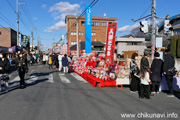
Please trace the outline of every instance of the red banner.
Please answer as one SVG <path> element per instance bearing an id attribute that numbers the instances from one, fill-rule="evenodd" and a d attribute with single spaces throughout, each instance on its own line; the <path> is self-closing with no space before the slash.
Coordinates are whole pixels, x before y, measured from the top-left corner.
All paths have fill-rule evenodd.
<path id="1" fill-rule="evenodd" d="M 105 60 L 106 64 L 110 65 L 114 65 L 114 59 L 115 45 L 116 33 L 117 27 L 117 23 L 112 23 L 108 24 L 108 28 L 107 32 L 108 30 L 107 34 L 108 32 L 107 37 L 106 45 Z"/>

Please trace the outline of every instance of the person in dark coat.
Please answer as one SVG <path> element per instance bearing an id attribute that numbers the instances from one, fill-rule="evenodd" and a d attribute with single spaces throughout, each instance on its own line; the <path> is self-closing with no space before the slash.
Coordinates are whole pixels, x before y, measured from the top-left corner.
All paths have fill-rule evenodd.
<path id="1" fill-rule="evenodd" d="M 133 53 L 131 58 L 130 67 L 131 82 L 130 85 L 130 91 L 133 92 L 139 91 L 140 80 L 139 79 L 136 75 L 139 75 L 140 71 L 136 62 L 136 60 L 138 56 L 138 54 L 137 53 Z"/>
<path id="2" fill-rule="evenodd" d="M 159 92 L 159 88 L 161 80 L 162 80 L 163 66 L 163 60 L 162 60 L 158 57 L 161 55 L 157 52 L 155 52 L 154 56 L 155 58 L 152 63 L 151 68 L 152 69 L 150 69 L 152 73 L 150 78 L 152 82 L 152 92 L 150 93 L 154 94 Z"/>
<path id="3" fill-rule="evenodd" d="M 168 97 L 174 97 L 173 86 L 172 84 L 173 80 L 173 72 L 172 74 L 169 70 L 173 68 L 174 68 L 175 64 L 175 60 L 173 55 L 171 54 L 169 49 L 168 48 L 165 52 L 165 56 L 163 70 L 166 80 L 167 84 L 169 88 L 169 92 L 167 96 Z"/>
<path id="4" fill-rule="evenodd" d="M 5 76 L 6 76 L 7 79 L 2 78 L 4 79 L 3 80 L 6 94 L 8 91 L 8 86 L 9 86 L 8 82 L 9 78 L 8 74 L 10 70 L 10 63 L 8 59 L 9 58 L 7 58 L 5 53 L 1 54 L 3 53 L 0 53 L 0 77 Z M 0 92 L 1 90 L 1 79 L 0 81 Z"/>
<path id="5" fill-rule="evenodd" d="M 68 61 L 66 53 L 62 59 L 62 64 L 64 72 L 64 73 L 68 73 Z"/>
<path id="6" fill-rule="evenodd" d="M 17 61 L 18 61 L 17 65 L 18 69 L 17 69 L 19 74 L 20 80 L 20 86 L 21 88 L 25 88 L 25 80 L 24 82 L 25 73 L 27 72 L 28 68 L 25 57 L 23 57 L 23 53 L 20 53 Z"/>

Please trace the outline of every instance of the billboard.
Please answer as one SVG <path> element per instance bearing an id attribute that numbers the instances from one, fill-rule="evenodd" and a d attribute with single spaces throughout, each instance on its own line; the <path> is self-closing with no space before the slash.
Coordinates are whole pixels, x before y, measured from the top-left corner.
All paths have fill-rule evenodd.
<path id="1" fill-rule="evenodd" d="M 87 9 L 85 16 L 85 47 L 86 53 L 90 53 L 92 50 L 91 46 L 92 46 L 91 30 L 92 29 L 91 26 L 92 25 L 91 18 L 91 10 L 89 6 L 90 5 L 86 5 L 86 9 Z"/>
<path id="2" fill-rule="evenodd" d="M 116 33 L 117 27 L 117 23 L 111 23 L 109 25 L 108 23 L 108 28 L 107 32 L 108 30 L 107 35 L 106 47 L 105 56 L 105 60 L 106 64 L 110 65 L 114 65 L 114 60 L 115 46 Z"/>

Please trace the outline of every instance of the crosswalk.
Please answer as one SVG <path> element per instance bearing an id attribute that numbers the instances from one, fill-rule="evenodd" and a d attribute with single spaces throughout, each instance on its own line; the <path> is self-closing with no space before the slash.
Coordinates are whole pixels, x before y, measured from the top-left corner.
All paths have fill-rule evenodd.
<path id="1" fill-rule="evenodd" d="M 33 70 L 29 75 L 26 75 L 25 80 L 26 83 L 29 84 L 34 84 L 43 79 L 44 81 L 45 82 L 50 83 L 54 83 L 54 81 L 55 77 L 54 77 L 56 73 L 42 74 L 33 74 Z M 80 83 L 86 83 L 88 82 L 81 77 L 75 73 L 72 73 L 69 75 L 74 76 L 72 77 L 76 79 L 71 79 L 66 75 L 63 73 L 58 73 L 60 81 L 64 84 L 68 84 L 73 83 L 71 82 L 75 80 L 78 81 Z M 10 80 L 9 83 L 10 85 L 19 84 L 20 79 L 19 76 L 17 76 L 12 79 L 11 78 L 12 77 L 14 77 L 10 75 Z"/>

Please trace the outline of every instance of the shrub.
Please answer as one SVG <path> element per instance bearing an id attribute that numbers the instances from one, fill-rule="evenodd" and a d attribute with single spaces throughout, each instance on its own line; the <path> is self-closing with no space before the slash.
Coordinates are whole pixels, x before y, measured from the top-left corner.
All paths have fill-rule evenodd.
<path id="1" fill-rule="evenodd" d="M 177 40 L 177 57 L 180 58 L 180 36 Z"/>
<path id="2" fill-rule="evenodd" d="M 170 50 L 174 57 L 176 57 L 177 53 L 177 41 L 178 37 L 172 37 L 171 39 Z"/>

